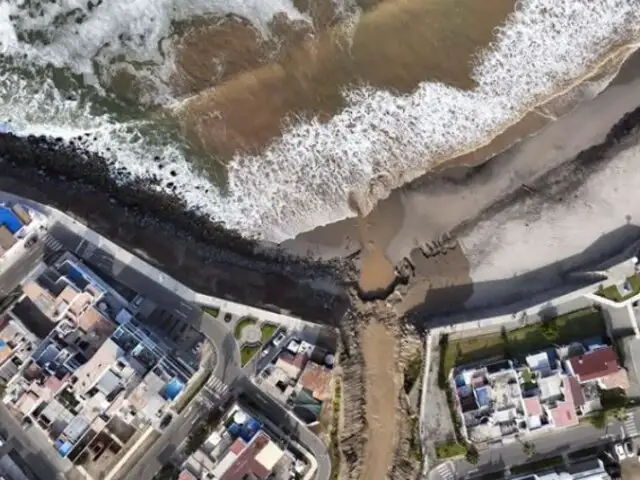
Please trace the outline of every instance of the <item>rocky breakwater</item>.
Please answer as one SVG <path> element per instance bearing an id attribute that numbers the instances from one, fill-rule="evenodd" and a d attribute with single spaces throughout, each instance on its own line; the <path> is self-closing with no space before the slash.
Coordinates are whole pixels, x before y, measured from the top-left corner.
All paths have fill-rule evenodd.
<path id="1" fill-rule="evenodd" d="M 227 229 L 221 224 L 187 207 L 177 194 L 175 185 L 162 184 L 160 178 L 135 179 L 105 158 L 80 148 L 81 141 L 65 143 L 61 138 L 37 137 L 19 137 L 9 134 L 0 134 L 0 189 L 58 208 L 126 248 L 139 254 L 193 289 L 203 293 L 273 310 L 281 310 L 314 321 L 336 324 L 348 307 L 348 300 L 343 290 L 344 280 L 350 276 L 348 267 L 342 262 L 320 262 L 283 252 L 276 245 L 262 244 Z"/>

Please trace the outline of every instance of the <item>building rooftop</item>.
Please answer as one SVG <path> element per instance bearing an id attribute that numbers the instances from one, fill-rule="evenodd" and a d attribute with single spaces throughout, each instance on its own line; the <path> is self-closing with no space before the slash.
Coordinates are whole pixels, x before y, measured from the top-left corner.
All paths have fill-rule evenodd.
<path id="1" fill-rule="evenodd" d="M 327 368 L 312 362 L 309 362 L 303 372 L 299 381 L 302 386 L 312 392 L 314 398 L 320 401 L 324 401 L 328 395 L 328 389 L 331 378 L 331 372 Z"/>
<path id="2" fill-rule="evenodd" d="M 604 389 L 616 389 L 618 388 L 626 391 L 629 389 L 630 385 L 627 371 L 621 368 L 616 373 L 610 374 L 600 380 L 604 385 Z"/>
<path id="3" fill-rule="evenodd" d="M 3 204 L 0 208 L 0 225 L 4 226 L 11 234 L 15 234 L 24 226 L 18 217 L 11 209 L 11 208 Z"/>
<path id="4" fill-rule="evenodd" d="M 562 378 L 560 374 L 556 374 L 548 377 L 538 379 L 538 383 L 540 390 L 540 396 L 542 401 L 553 399 L 562 396 Z"/>
<path id="5" fill-rule="evenodd" d="M 566 427 L 578 425 L 579 421 L 576 412 L 576 407 L 575 405 L 571 387 L 566 378 L 562 386 L 562 392 L 564 396 L 564 401 L 557 402 L 553 408 L 550 408 L 550 413 L 554 423 L 557 427 Z"/>
<path id="6" fill-rule="evenodd" d="M 1 365 L 12 356 L 13 352 L 13 350 L 4 340 L 0 340 L 0 365 Z"/>
<path id="7" fill-rule="evenodd" d="M 578 407 L 584 406 L 586 402 L 584 394 L 581 386 L 575 377 L 571 376 L 566 379 L 568 384 L 571 391 L 571 394 L 574 400 L 574 404 Z"/>
<path id="8" fill-rule="evenodd" d="M 271 472 L 284 455 L 284 451 L 276 444 L 272 440 L 255 456 L 255 460 L 263 466 L 267 470 Z"/>
<path id="9" fill-rule="evenodd" d="M 257 455 L 271 442 L 270 438 L 261 431 L 254 438 L 250 444 L 237 456 L 232 451 L 227 455 L 233 455 L 233 462 L 220 477 L 221 480 L 236 480 L 245 478 L 245 476 L 251 475 L 260 480 L 265 480 L 271 472 L 263 465 L 256 460 Z"/>
<path id="10" fill-rule="evenodd" d="M 0 248 L 5 251 L 9 250 L 17 241 L 13 235 L 4 225 L 0 225 Z"/>
<path id="11" fill-rule="evenodd" d="M 528 415 L 538 416 L 542 416 L 542 408 L 538 396 L 532 397 L 524 398 L 524 404 Z"/>
<path id="12" fill-rule="evenodd" d="M 91 358 L 86 363 L 76 370 L 75 374 L 78 379 L 77 388 L 81 391 L 91 388 L 105 370 L 109 366 L 116 362 L 123 352 L 111 339 L 107 339 Z"/>
<path id="13" fill-rule="evenodd" d="M 192 474 L 192 473 L 185 469 L 183 469 L 180 473 L 178 477 L 178 480 L 197 480 L 199 479 Z"/>
<path id="14" fill-rule="evenodd" d="M 579 377 L 580 382 L 584 382 L 598 379 L 617 372 L 620 368 L 614 351 L 611 347 L 607 347 L 588 352 L 582 355 L 570 358 L 569 362 L 575 375 Z"/>
<path id="15" fill-rule="evenodd" d="M 28 282 L 23 286 L 23 290 L 26 296 L 47 316 L 52 317 L 54 310 L 54 296 L 40 285 L 36 282 Z"/>

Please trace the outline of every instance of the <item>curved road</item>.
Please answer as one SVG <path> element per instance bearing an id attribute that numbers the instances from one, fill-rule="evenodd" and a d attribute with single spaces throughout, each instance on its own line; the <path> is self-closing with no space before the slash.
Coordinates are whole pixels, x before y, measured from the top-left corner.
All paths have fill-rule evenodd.
<path id="1" fill-rule="evenodd" d="M 331 473 L 331 462 L 325 445 L 312 431 L 279 403 L 257 387 L 244 373 L 240 366 L 239 350 L 236 341 L 231 332 L 223 323 L 204 313 L 199 329 L 215 344 L 217 358 L 212 377 L 206 386 L 180 415 L 174 419 L 164 432 L 161 438 L 156 441 L 125 478 L 133 480 L 150 480 L 163 464 L 168 462 L 171 456 L 198 422 L 208 413 L 209 405 L 202 400 L 204 390 L 215 390 L 216 379 L 221 381 L 239 394 L 245 402 L 252 406 L 282 430 L 286 436 L 291 436 L 309 450 L 318 463 L 316 480 L 329 480 Z"/>

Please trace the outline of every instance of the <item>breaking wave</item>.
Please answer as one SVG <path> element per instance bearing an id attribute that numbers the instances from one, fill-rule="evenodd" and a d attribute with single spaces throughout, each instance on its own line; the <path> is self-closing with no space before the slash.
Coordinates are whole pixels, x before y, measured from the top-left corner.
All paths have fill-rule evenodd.
<path id="1" fill-rule="evenodd" d="M 318 120 L 293 122 L 284 135 L 259 156 L 237 155 L 228 167 L 228 181 L 224 193 L 195 171 L 180 141 L 147 136 L 150 120 L 116 118 L 107 112 L 97 114 L 90 98 L 70 99 L 56 89 L 52 80 L 43 80 L 37 85 L 16 71 L 0 73 L 0 121 L 9 120 L 19 134 L 47 134 L 68 139 L 82 137 L 85 147 L 98 152 L 137 178 L 155 174 L 178 186 L 178 192 L 192 206 L 244 233 L 280 242 L 299 233 L 354 215 L 348 204 L 351 195 L 365 212 L 392 189 L 422 174 L 436 163 L 477 147 L 520 118 L 528 109 L 565 89 L 593 69 L 615 48 L 635 40 L 640 32 L 640 7 L 635 0 L 522 0 L 498 35 L 492 47 L 477 58 L 473 77 L 479 86 L 467 92 L 437 83 L 422 83 L 413 94 L 401 96 L 367 87 L 344 92 L 347 108 L 324 124 Z M 110 0 L 108 9 L 77 24 L 72 18 L 53 31 L 50 27 L 57 10 L 69 13 L 77 2 L 70 0 L 41 5 L 42 13 L 28 15 L 15 1 L 0 7 L 0 40 L 4 54 L 22 62 L 48 63 L 69 69 L 97 85 L 95 59 L 107 65 L 124 52 L 131 59 L 163 65 L 162 42 L 170 30 L 171 20 L 212 12 L 236 10 L 262 27 L 278 10 L 300 17 L 288 0 L 239 1 L 179 0 Z M 37 32 L 47 40 L 28 43 L 16 33 L 16 24 L 21 32 Z M 105 8 L 98 0 L 93 8 Z"/>

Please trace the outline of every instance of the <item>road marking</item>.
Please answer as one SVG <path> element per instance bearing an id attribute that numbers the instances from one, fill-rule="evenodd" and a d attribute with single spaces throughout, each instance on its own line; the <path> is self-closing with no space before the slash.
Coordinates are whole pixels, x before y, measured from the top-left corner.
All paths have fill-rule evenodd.
<path id="1" fill-rule="evenodd" d="M 452 470 L 449 465 L 449 461 L 441 464 L 436 467 L 436 471 L 439 473 L 440 477 L 444 480 L 453 480 L 454 476 Z"/>
<path id="2" fill-rule="evenodd" d="M 63 247 L 61 243 L 57 240 L 48 234 L 43 238 L 43 243 L 54 251 L 60 251 Z"/>
<path id="3" fill-rule="evenodd" d="M 635 417 L 634 414 L 629 414 L 626 419 L 624 423 L 625 430 L 628 437 L 634 437 L 638 436 L 638 432 L 635 421 Z"/>
<path id="4" fill-rule="evenodd" d="M 223 396 L 229 388 L 226 384 L 216 377 L 212 376 L 209 381 L 208 383 L 210 388 L 212 388 L 215 393 L 219 396 Z"/>

